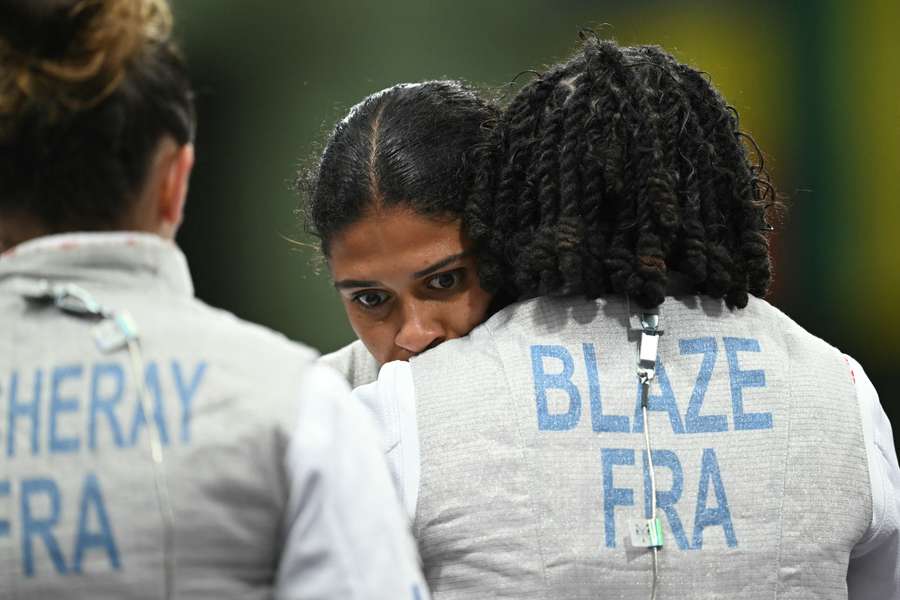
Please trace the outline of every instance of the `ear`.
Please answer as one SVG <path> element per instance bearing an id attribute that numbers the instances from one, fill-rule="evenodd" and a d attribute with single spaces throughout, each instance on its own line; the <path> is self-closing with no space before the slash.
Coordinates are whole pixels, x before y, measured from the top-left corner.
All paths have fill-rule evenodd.
<path id="1" fill-rule="evenodd" d="M 158 218 L 163 229 L 173 238 L 183 219 L 183 212 L 187 194 L 190 175 L 194 162 L 194 144 L 188 143 L 178 147 L 164 159 L 163 169 L 158 208 Z"/>

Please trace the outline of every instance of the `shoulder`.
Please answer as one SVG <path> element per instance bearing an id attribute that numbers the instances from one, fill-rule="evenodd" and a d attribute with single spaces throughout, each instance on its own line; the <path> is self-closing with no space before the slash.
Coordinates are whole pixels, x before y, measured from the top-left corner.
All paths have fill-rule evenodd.
<path id="1" fill-rule="evenodd" d="M 379 371 L 379 364 L 360 340 L 356 340 L 343 347 L 319 358 L 318 362 L 334 369 L 344 377 L 351 387 L 356 387 L 373 382 L 377 379 Z"/>
<path id="2" fill-rule="evenodd" d="M 838 353 L 837 349 L 826 341 L 809 331 L 781 310 L 765 300 L 751 296 L 746 308 L 734 311 L 738 318 L 744 318 L 749 317 L 754 318 L 780 332 L 788 342 L 810 344 L 820 349 Z"/>
<path id="3" fill-rule="evenodd" d="M 294 445 L 308 449 L 313 448 L 325 449 L 339 443 L 338 431 L 354 429 L 349 424 L 367 420 L 366 414 L 354 402 L 350 401 L 350 387 L 338 372 L 323 364 L 313 364 L 306 372 L 299 389 L 300 406 L 294 432 Z"/>
<path id="4" fill-rule="evenodd" d="M 283 334 L 263 325 L 244 320 L 225 310 L 210 306 L 198 300 L 194 300 L 190 312 L 190 318 L 193 325 L 189 331 L 205 337 L 207 341 L 228 346 L 231 351 L 242 352 L 253 352 L 262 350 L 271 353 L 295 357 L 303 362 L 311 362 L 318 356 L 318 352 L 305 344 L 291 340 Z"/>
<path id="5" fill-rule="evenodd" d="M 296 397 L 297 387 L 306 377 L 318 354 L 315 350 L 303 344 L 292 341 L 282 334 L 264 326 L 245 321 L 226 311 L 214 308 L 196 300 L 191 300 L 179 305 L 172 304 L 166 311 L 155 309 L 145 310 L 135 316 L 138 329 L 146 333 L 143 345 L 148 356 L 194 357 L 208 365 L 208 377 L 220 391 L 228 390 L 237 398 L 243 398 L 273 410 L 278 409 L 287 397 Z"/>

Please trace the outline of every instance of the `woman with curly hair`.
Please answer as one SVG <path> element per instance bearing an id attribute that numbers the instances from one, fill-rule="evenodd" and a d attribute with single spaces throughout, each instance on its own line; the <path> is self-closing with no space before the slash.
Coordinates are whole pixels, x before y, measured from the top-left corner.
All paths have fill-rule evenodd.
<path id="1" fill-rule="evenodd" d="M 412 359 L 383 366 L 378 381 L 355 392 L 380 407 L 404 459 L 394 464 L 435 599 L 483 598 L 486 593 L 513 598 L 760 598 L 764 597 L 895 598 L 900 592 L 900 476 L 888 422 L 870 382 L 857 363 L 800 327 L 763 299 L 771 279 L 766 212 L 775 204 L 774 191 L 751 140 L 739 130 L 737 115 L 702 73 L 653 46 L 625 47 L 590 37 L 572 58 L 541 73 L 514 97 L 471 163 L 473 184 L 463 219 L 484 290 L 516 299 L 462 339 L 451 340 Z"/>
<path id="2" fill-rule="evenodd" d="M 314 351 L 196 300 L 185 258 L 175 244 L 193 160 L 194 104 L 186 67 L 170 36 L 172 15 L 165 0 L 0 0 L 0 273 L 0 404 L 3 469 L 0 475 L 0 598 L 407 598 L 426 597 L 413 544 L 378 448 L 376 431 L 339 376 L 314 364 Z"/>

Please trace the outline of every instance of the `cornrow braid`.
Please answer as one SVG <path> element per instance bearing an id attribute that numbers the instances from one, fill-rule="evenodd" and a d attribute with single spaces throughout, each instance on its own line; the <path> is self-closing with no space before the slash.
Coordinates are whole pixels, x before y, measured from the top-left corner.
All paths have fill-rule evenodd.
<path id="1" fill-rule="evenodd" d="M 493 202 L 493 208 L 468 206 L 470 235 L 476 244 L 484 288 L 496 292 L 501 285 L 516 298 L 578 293 L 593 297 L 608 294 L 627 294 L 644 307 L 652 308 L 664 301 L 672 271 L 684 275 L 692 287 L 688 291 L 724 299 L 730 307 L 745 307 L 748 293 L 763 295 L 771 278 L 765 210 L 774 203 L 774 191 L 761 160 L 753 163 L 735 112 L 699 71 L 682 64 L 656 46 L 620 47 L 613 42 L 590 38 L 570 61 L 554 66 L 524 86 L 512 100 L 488 141 L 469 202 Z"/>

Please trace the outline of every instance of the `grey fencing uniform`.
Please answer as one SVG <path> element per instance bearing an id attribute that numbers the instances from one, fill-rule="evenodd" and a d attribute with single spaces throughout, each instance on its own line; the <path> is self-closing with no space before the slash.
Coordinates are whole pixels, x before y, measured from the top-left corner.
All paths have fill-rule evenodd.
<path id="1" fill-rule="evenodd" d="M 141 234 L 79 234 L 34 240 L 10 251 L 0 261 L 0 437 L 5 461 L 0 483 L 0 598 L 160 598 L 163 592 L 165 523 L 156 490 L 148 440 L 155 427 L 160 436 L 174 521 L 175 595 L 180 598 L 424 598 L 415 555 L 382 460 L 375 460 L 375 429 L 358 414 L 338 376 L 313 365 L 314 352 L 195 300 L 185 258 L 172 243 Z M 23 298 L 42 279 L 78 284 L 106 307 L 129 310 L 141 335 L 144 376 L 153 414 L 136 401 L 137 388 L 127 351 L 100 352 L 93 336 L 97 323 Z"/>
<path id="2" fill-rule="evenodd" d="M 449 341 L 411 361 L 421 459 L 415 529 L 433 596 L 440 599 L 500 597 L 553 599 L 648 598 L 651 585 L 651 557 L 647 549 L 631 545 L 630 519 L 642 520 L 649 507 L 649 482 L 636 370 L 640 329 L 637 316 L 622 299 L 597 300 L 541 298 L 506 308 L 466 338 Z M 873 496 L 859 407 L 850 368 L 838 351 L 813 336 L 764 301 L 752 298 L 746 309 L 731 311 L 717 300 L 691 297 L 667 300 L 660 309 L 659 361 L 649 400 L 658 507 L 665 534 L 658 598 L 802 598 L 845 599 L 850 552 L 867 542 L 873 520 Z M 896 522 L 880 551 L 891 552 L 880 588 L 896 590 Z"/>
<path id="3" fill-rule="evenodd" d="M 360 340 L 356 340 L 333 352 L 320 357 L 319 362 L 339 372 L 345 377 L 352 389 L 353 388 L 370 383 L 376 380 L 380 366 L 365 346 Z"/>

